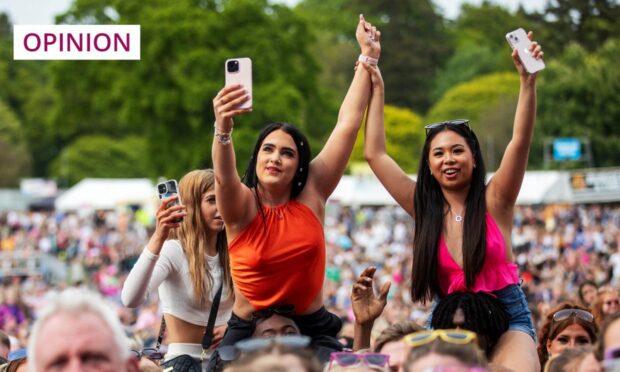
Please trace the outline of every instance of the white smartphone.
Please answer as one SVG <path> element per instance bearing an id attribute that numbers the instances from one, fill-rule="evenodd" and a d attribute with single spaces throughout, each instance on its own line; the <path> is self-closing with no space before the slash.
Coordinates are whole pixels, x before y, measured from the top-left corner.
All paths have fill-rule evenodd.
<path id="1" fill-rule="evenodd" d="M 517 49 L 520 60 L 527 72 L 531 74 L 539 71 L 545 68 L 545 65 L 542 59 L 535 59 L 529 48 L 532 43 L 528 37 L 527 34 L 523 28 L 519 28 L 506 34 L 506 39 L 513 50 Z"/>
<path id="2" fill-rule="evenodd" d="M 157 186 L 158 193 L 160 200 L 177 194 L 177 199 L 168 204 L 168 208 L 177 205 L 181 205 L 181 198 L 178 189 L 178 185 L 176 180 L 172 179 L 171 180 L 167 180 L 159 183 Z M 180 218 L 175 221 L 177 222 L 181 222 L 183 218 Z"/>
<path id="3" fill-rule="evenodd" d="M 250 58 L 234 58 L 232 59 L 228 59 L 225 64 L 225 84 L 226 86 L 234 84 L 241 84 L 248 93 L 249 93 L 250 99 L 237 107 L 240 109 L 252 108 L 252 101 L 253 97 L 252 92 L 252 62 Z"/>

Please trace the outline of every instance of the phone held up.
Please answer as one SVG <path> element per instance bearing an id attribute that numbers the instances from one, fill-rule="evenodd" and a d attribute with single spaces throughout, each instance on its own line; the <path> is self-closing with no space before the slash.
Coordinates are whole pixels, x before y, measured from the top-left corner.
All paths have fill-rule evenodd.
<path id="1" fill-rule="evenodd" d="M 174 200 L 168 204 L 168 208 L 177 205 L 181 205 L 180 196 L 178 189 L 178 185 L 176 180 L 172 179 L 173 180 L 168 180 L 158 183 L 157 188 L 158 193 L 160 200 L 174 195 L 178 197 Z M 178 223 L 184 219 L 180 218 L 174 221 Z"/>
<path id="2" fill-rule="evenodd" d="M 225 85 L 241 84 L 248 93 L 250 97 L 249 100 L 238 106 L 237 109 L 247 109 L 252 107 L 252 101 L 253 97 L 252 90 L 252 62 L 250 58 L 234 58 L 232 59 L 228 59 L 225 63 Z"/>
<path id="3" fill-rule="evenodd" d="M 532 43 L 528 37 L 527 34 L 523 28 L 519 28 L 506 34 L 506 39 L 512 48 L 517 50 L 520 59 L 526 71 L 531 74 L 535 73 L 545 68 L 545 65 L 542 59 L 536 59 L 532 54 L 530 50 L 530 46 Z"/>

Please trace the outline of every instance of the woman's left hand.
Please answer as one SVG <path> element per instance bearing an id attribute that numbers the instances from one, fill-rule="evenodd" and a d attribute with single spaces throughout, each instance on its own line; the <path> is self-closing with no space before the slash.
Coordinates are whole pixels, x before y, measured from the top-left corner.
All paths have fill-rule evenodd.
<path id="1" fill-rule="evenodd" d="M 214 326 L 213 337 L 212 342 L 209 348 L 209 349 L 213 350 L 217 348 L 221 342 L 226 331 L 227 327 L 227 325 L 223 325 L 215 327 Z"/>
<path id="2" fill-rule="evenodd" d="M 529 83 L 533 83 L 536 79 L 537 73 L 531 74 L 527 72 L 520 59 L 517 49 L 513 49 L 512 55 L 513 61 L 522 79 Z M 532 40 L 533 38 L 533 31 L 528 32 L 528 37 L 532 42 L 529 48 L 530 52 L 535 59 L 542 59 L 544 55 L 541 47 L 537 42 Z"/>

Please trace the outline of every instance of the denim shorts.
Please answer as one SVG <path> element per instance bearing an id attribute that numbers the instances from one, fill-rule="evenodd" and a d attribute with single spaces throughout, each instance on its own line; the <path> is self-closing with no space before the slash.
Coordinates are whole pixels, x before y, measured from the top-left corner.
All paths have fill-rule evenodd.
<path id="1" fill-rule="evenodd" d="M 536 332 L 532 319 L 531 314 L 526 297 L 519 284 L 513 284 L 492 292 L 504 305 L 509 315 L 509 330 L 524 332 L 530 336 L 536 344 L 537 343 Z M 425 323 L 425 329 L 431 329 L 432 314 L 436 307 L 440 298 L 436 298 L 432 305 L 432 309 Z"/>
<path id="2" fill-rule="evenodd" d="M 510 316 L 509 323 L 509 330 L 520 331 L 525 333 L 532 337 L 533 341 L 537 344 L 536 331 L 532 319 L 531 312 L 525 295 L 519 284 L 512 284 L 493 292 L 504 305 Z"/>

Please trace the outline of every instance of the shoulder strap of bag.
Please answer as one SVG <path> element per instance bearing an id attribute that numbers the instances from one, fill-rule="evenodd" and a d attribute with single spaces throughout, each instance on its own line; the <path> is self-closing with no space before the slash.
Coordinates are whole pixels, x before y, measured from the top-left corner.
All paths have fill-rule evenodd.
<path id="1" fill-rule="evenodd" d="M 164 334 L 166 329 L 166 325 L 164 316 L 162 314 L 162 319 L 161 321 L 160 328 L 157 341 L 155 348 L 159 353 L 159 351 L 163 340 L 163 336 Z"/>
<path id="2" fill-rule="evenodd" d="M 222 293 L 223 285 L 223 279 L 219 287 L 217 292 L 214 297 L 211 308 L 208 321 L 207 327 L 202 340 L 202 349 L 208 349 L 211 344 L 213 340 L 215 320 L 216 320 L 218 310 Z"/>

